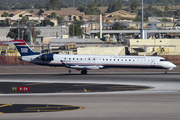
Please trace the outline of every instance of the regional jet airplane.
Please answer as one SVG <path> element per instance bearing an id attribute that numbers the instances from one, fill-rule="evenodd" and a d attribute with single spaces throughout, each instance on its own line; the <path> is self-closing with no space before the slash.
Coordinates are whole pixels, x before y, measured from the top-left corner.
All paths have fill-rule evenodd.
<path id="1" fill-rule="evenodd" d="M 13 40 L 6 43 L 7 44 L 13 43 L 14 44 L 21 55 L 21 57 L 19 57 L 20 60 L 39 65 L 54 66 L 63 66 L 69 68 L 69 72 L 71 72 L 71 69 L 81 70 L 81 74 L 87 74 L 87 70 L 99 69 L 108 68 L 138 68 L 157 69 L 165 69 L 165 74 L 167 74 L 167 69 L 171 70 L 177 66 L 165 59 L 166 58 L 155 56 L 127 56 L 99 55 L 70 55 L 62 54 L 64 55 L 59 54 L 49 53 L 41 53 L 35 52 L 28 46 L 24 40 Z"/>

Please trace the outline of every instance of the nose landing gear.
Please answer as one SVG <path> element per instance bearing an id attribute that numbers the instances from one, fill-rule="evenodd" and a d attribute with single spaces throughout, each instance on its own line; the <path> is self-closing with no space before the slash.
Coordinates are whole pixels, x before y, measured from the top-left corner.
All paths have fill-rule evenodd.
<path id="1" fill-rule="evenodd" d="M 69 69 L 69 73 L 71 73 L 71 69 Z"/>
<path id="2" fill-rule="evenodd" d="M 167 68 L 164 72 L 164 74 L 167 74 Z"/>

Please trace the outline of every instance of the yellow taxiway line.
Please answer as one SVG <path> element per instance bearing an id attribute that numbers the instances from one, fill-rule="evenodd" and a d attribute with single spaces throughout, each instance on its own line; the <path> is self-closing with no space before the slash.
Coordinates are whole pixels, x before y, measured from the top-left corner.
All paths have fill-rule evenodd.
<path id="1" fill-rule="evenodd" d="M 0 107 L 4 107 L 12 105 L 13 104 L 3 104 L 5 105 L 0 105 Z"/>

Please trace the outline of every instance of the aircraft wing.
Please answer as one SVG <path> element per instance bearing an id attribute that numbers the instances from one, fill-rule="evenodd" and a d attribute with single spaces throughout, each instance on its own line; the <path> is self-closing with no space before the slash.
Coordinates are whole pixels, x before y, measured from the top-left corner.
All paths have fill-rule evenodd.
<path id="1" fill-rule="evenodd" d="M 99 67 L 97 66 L 70 66 L 70 68 L 75 69 L 90 69 L 88 70 L 93 69 L 99 69 Z"/>
<path id="2" fill-rule="evenodd" d="M 80 70 L 87 69 L 85 70 L 98 69 L 105 67 L 104 66 L 100 66 L 92 65 L 91 66 L 87 65 L 70 65 L 66 64 L 62 59 L 61 61 L 63 66 L 69 68 Z"/>

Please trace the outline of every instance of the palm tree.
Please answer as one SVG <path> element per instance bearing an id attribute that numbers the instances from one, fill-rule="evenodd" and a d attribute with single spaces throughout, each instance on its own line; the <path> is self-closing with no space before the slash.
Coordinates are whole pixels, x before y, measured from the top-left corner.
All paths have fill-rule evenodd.
<path id="1" fill-rule="evenodd" d="M 166 13 L 166 18 L 167 16 L 167 12 L 169 9 L 170 8 L 166 5 L 164 9 Z M 165 30 L 166 28 L 166 20 L 165 22 Z"/>
<path id="2" fill-rule="evenodd" d="M 171 13 L 173 16 L 173 10 L 174 0 L 171 0 Z"/>
<path id="3" fill-rule="evenodd" d="M 166 18 L 167 16 L 167 12 L 169 9 L 170 8 L 166 5 L 164 9 L 166 12 Z"/>
<path id="4" fill-rule="evenodd" d="M 180 20 L 180 9 L 177 10 L 177 14 L 179 17 Z"/>
<path id="5" fill-rule="evenodd" d="M 8 12 L 4 12 L 2 15 L 2 17 L 8 17 L 9 16 Z"/>
<path id="6" fill-rule="evenodd" d="M 54 12 L 51 13 L 51 18 L 57 18 L 57 14 Z"/>

